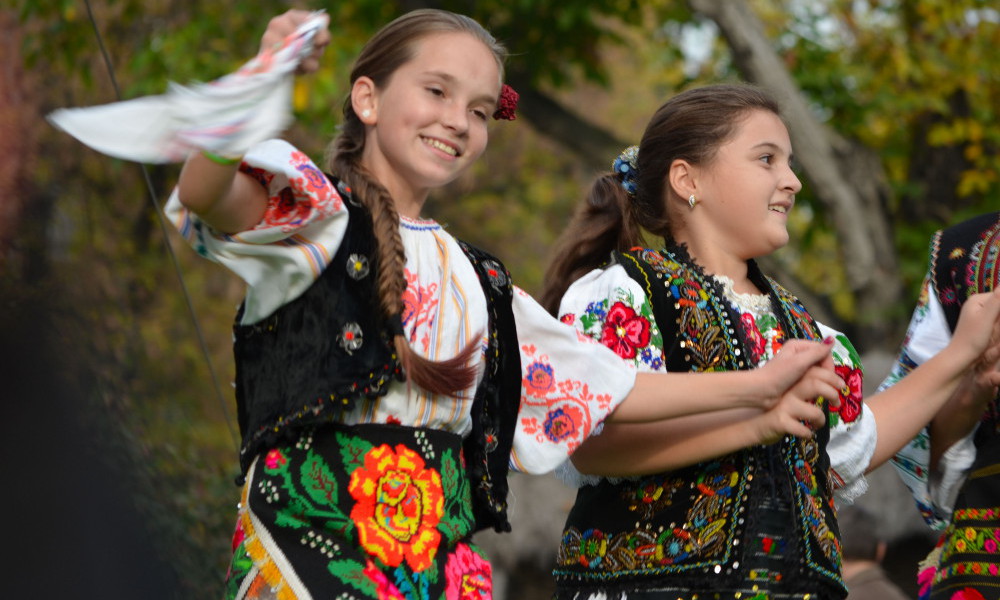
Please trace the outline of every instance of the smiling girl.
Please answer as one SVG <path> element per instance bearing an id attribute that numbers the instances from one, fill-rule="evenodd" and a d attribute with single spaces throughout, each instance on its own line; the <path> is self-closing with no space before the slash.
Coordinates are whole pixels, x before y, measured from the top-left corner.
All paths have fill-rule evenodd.
<path id="1" fill-rule="evenodd" d="M 865 492 L 864 473 L 883 463 L 937 412 L 987 347 L 1000 307 L 1000 294 L 982 294 L 966 305 L 949 347 L 889 391 L 861 403 L 861 363 L 846 337 L 814 321 L 796 297 L 762 273 L 753 260 L 788 244 L 787 219 L 802 185 L 792 169 L 792 146 L 776 103 L 761 90 L 745 85 L 716 85 L 685 91 L 664 104 L 651 119 L 640 143 L 618 158 L 611 173 L 599 178 L 563 236 L 547 275 L 543 303 L 584 334 L 599 340 L 640 370 L 697 373 L 753 370 L 780 358 L 796 338 L 833 340 L 833 362 L 843 381 L 839 407 L 824 406 L 830 422 L 802 437 L 762 435 L 753 425 L 762 412 L 754 408 L 722 411 L 649 424 L 609 424 L 573 453 L 574 477 L 580 488 L 559 548 L 556 574 L 559 598 L 798 599 L 845 597 L 833 495 L 847 501 Z M 664 238 L 663 250 L 642 248 L 642 229 Z"/>

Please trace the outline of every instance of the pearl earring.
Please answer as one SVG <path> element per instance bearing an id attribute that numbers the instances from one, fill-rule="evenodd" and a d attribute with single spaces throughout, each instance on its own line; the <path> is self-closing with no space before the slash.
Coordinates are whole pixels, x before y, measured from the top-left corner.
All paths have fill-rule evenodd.
<path id="1" fill-rule="evenodd" d="M 688 199 L 688 203 L 690 208 L 694 208 L 697 202 L 697 200 L 694 194 L 691 194 Z"/>
<path id="2" fill-rule="evenodd" d="M 372 112 L 368 109 L 364 109 L 361 114 L 362 118 L 366 118 L 370 117 L 371 113 Z"/>

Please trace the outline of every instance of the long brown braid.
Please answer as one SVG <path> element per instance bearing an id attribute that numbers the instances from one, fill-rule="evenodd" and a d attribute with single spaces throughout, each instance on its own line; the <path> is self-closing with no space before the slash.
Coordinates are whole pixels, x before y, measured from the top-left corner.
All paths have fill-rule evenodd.
<path id="1" fill-rule="evenodd" d="M 400 323 L 403 308 L 403 296 L 407 285 L 405 274 L 406 257 L 399 231 L 400 220 L 392 198 L 387 189 L 377 181 L 361 162 L 366 140 L 365 126 L 355 113 L 350 98 L 346 98 L 343 109 L 344 120 L 339 133 L 327 149 L 327 169 L 351 187 L 354 196 L 370 212 L 377 248 L 377 287 L 382 315 L 392 323 Z M 501 71 L 506 52 L 487 31 L 475 21 L 462 15 L 433 9 L 411 11 L 391 22 L 370 39 L 359 55 L 351 74 L 351 85 L 361 76 L 369 77 L 378 87 L 385 87 L 394 71 L 413 57 L 415 43 L 423 37 L 437 33 L 463 32 L 473 35 L 492 51 Z M 394 338 L 394 346 L 410 382 L 434 394 L 452 395 L 470 387 L 476 379 L 476 369 L 468 363 L 479 348 L 478 338 L 472 340 L 453 358 L 442 361 L 430 361 L 415 352 L 404 335 L 398 332 Z"/>

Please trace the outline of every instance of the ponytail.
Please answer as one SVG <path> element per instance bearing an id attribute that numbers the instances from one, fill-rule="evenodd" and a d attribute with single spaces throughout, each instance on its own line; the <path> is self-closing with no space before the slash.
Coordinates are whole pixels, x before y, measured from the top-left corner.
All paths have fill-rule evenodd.
<path id="1" fill-rule="evenodd" d="M 632 199 L 622 186 L 620 176 L 609 172 L 596 180 L 584 202 L 578 206 L 570 223 L 556 242 L 552 260 L 546 270 L 545 283 L 540 299 L 542 306 L 556 317 L 562 297 L 571 283 L 588 272 L 607 263 L 612 250 L 625 251 L 642 243 L 642 229 L 636 219 Z"/>

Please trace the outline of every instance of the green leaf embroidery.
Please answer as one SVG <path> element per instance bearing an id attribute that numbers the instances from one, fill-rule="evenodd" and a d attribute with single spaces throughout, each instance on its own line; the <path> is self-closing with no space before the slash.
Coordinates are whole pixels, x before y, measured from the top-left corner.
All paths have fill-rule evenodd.
<path id="1" fill-rule="evenodd" d="M 344 582 L 349 584 L 358 590 L 367 597 L 377 597 L 377 588 L 375 583 L 364 572 L 365 565 L 356 560 L 348 559 L 332 560 L 327 565 L 329 572 Z"/>

